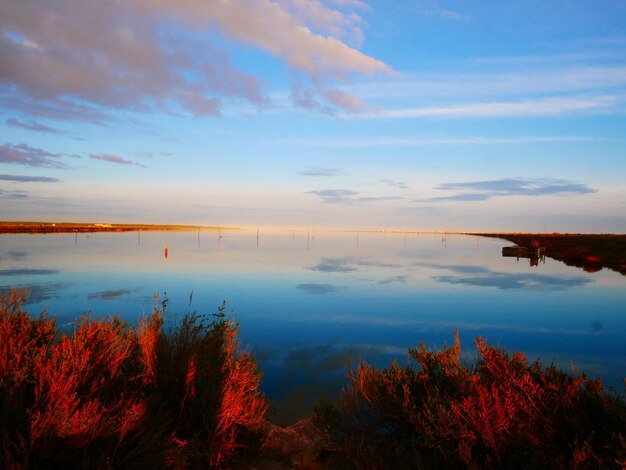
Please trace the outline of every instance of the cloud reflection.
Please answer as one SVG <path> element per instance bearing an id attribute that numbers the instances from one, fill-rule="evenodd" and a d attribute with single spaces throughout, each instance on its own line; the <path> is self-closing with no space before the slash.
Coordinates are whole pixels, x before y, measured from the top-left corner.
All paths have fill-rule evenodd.
<path id="1" fill-rule="evenodd" d="M 423 263 L 419 266 L 422 266 L 451 271 L 453 274 L 436 276 L 432 278 L 439 282 L 460 285 L 467 285 L 479 287 L 493 287 L 504 290 L 515 289 L 550 290 L 550 291 L 563 290 L 584 286 L 595 281 L 585 277 L 530 273 L 513 273 L 493 271 L 480 266 L 464 265 L 452 265 L 448 266 L 432 263 Z"/>
<path id="2" fill-rule="evenodd" d="M 130 289 L 120 289 L 116 290 L 110 290 L 98 292 L 89 293 L 87 297 L 89 300 L 94 300 L 103 301 L 114 300 L 129 294 L 132 292 Z"/>
<path id="3" fill-rule="evenodd" d="M 0 295 L 3 295 L 8 292 L 13 288 L 28 291 L 28 297 L 24 303 L 25 305 L 34 304 L 38 304 L 51 299 L 57 299 L 61 297 L 59 292 L 71 285 L 68 283 L 49 283 L 45 284 L 38 284 L 14 286 L 0 286 Z"/>
<path id="4" fill-rule="evenodd" d="M 312 412 L 315 402 L 322 396 L 336 403 L 339 399 L 341 390 L 348 383 L 346 373 L 365 357 L 373 357 L 383 352 L 375 347 L 342 346 L 333 344 L 324 344 L 315 346 L 293 349 L 284 356 L 279 351 L 260 351 L 256 356 L 262 358 L 260 362 L 261 368 L 267 372 L 262 385 L 270 397 L 276 413 L 271 420 L 283 424 L 292 423 Z M 268 362 L 274 362 L 273 368 Z"/>
<path id="5" fill-rule="evenodd" d="M 49 269 L 38 269 L 18 268 L 10 269 L 0 270 L 0 276 L 11 276 L 32 275 L 47 275 L 56 274 L 60 271 Z"/>
<path id="6" fill-rule="evenodd" d="M 348 257 L 343 258 L 323 258 L 317 265 L 305 268 L 314 271 L 329 273 L 346 273 L 358 271 L 358 267 L 396 268 L 400 266 L 399 265 L 368 260 Z"/>
<path id="7" fill-rule="evenodd" d="M 324 295 L 338 292 L 342 288 L 334 285 L 328 284 L 308 283 L 303 284 L 299 284 L 295 287 L 307 294 L 316 295 Z"/>

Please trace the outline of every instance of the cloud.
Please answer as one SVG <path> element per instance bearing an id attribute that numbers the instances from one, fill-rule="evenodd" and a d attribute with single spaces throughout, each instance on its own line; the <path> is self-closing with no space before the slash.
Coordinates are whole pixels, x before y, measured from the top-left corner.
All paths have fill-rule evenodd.
<path id="1" fill-rule="evenodd" d="M 412 76 L 402 75 L 400 79 L 357 84 L 352 89 L 371 99 L 420 100 L 447 97 L 457 97 L 464 98 L 471 96 L 486 98 L 521 96 L 558 96 L 567 93 L 585 93 L 581 96 L 599 96 L 610 90 L 618 90 L 626 86 L 626 66 L 580 66 L 576 67 L 557 65 L 565 59 L 572 59 L 572 56 L 544 56 L 522 57 L 516 56 L 511 58 L 481 58 L 473 60 L 483 64 L 487 62 L 496 67 L 519 67 L 524 71 L 508 72 L 469 73 L 456 70 L 449 73 L 420 73 Z M 582 57 L 578 56 L 573 57 L 578 61 L 597 60 L 597 56 L 591 55 Z"/>
<path id="2" fill-rule="evenodd" d="M 394 187 L 398 189 L 410 189 L 408 182 L 404 181 L 396 181 L 388 179 L 381 179 L 378 181 L 386 185 Z"/>
<path id="3" fill-rule="evenodd" d="M 63 121 L 75 121 L 86 122 L 98 125 L 104 125 L 114 120 L 111 114 L 95 106 L 76 103 L 70 99 L 57 97 L 53 98 L 42 99 L 35 96 L 29 96 L 22 92 L 14 90 L 7 91 L 13 95 L 0 96 L 0 107 L 7 109 L 14 109 L 28 115 Z M 0 92 L 4 89 L 0 83 L 0 85 Z"/>
<path id="4" fill-rule="evenodd" d="M 402 284 L 406 283 L 407 279 L 407 277 L 403 275 L 399 275 L 397 276 L 389 277 L 382 280 L 377 281 L 377 284 L 385 285 L 393 283 L 402 283 Z"/>
<path id="5" fill-rule="evenodd" d="M 26 129 L 31 131 L 47 133 L 61 133 L 61 131 L 44 125 L 33 121 L 27 122 L 23 122 L 13 118 L 6 120 L 6 124 L 11 127 L 16 127 Z"/>
<path id="6" fill-rule="evenodd" d="M 435 189 L 447 191 L 463 191 L 458 194 L 420 199 L 416 199 L 415 202 L 467 201 L 471 202 L 488 200 L 494 197 L 509 196 L 561 196 L 591 194 L 598 191 L 584 184 L 558 179 L 532 179 L 507 178 L 503 179 L 471 182 L 447 183 L 439 185 Z"/>
<path id="7" fill-rule="evenodd" d="M 324 203 L 337 204 L 344 204 L 348 205 L 389 200 L 394 200 L 405 199 L 401 197 L 391 196 L 359 196 L 359 192 L 351 190 L 339 189 L 325 189 L 321 190 L 310 191 L 305 194 L 314 194 L 320 197 Z"/>
<path id="8" fill-rule="evenodd" d="M 351 113 L 360 113 L 370 108 L 370 107 L 367 103 L 356 97 L 335 89 L 332 89 L 321 92 L 326 101 L 335 106 Z"/>
<path id="9" fill-rule="evenodd" d="M 9 144 L 4 144 L 0 146 L 0 163 L 12 163 L 25 166 L 38 167 L 61 168 L 66 168 L 66 165 L 56 160 L 63 155 L 45 151 L 41 149 L 32 147 L 26 144 L 13 145 Z"/>
<path id="10" fill-rule="evenodd" d="M 436 202 L 455 201 L 475 202 L 480 201 L 490 200 L 492 196 L 488 194 L 472 193 L 461 193 L 456 195 L 435 197 L 419 199 L 413 200 L 416 202 L 432 203 Z"/>
<path id="11" fill-rule="evenodd" d="M 360 114 L 360 116 L 371 118 L 397 119 L 406 118 L 434 117 L 451 118 L 466 118 L 470 117 L 483 118 L 493 118 L 557 116 L 573 114 L 588 111 L 598 112 L 608 110 L 620 101 L 616 96 L 605 95 L 592 97 L 555 97 L 541 98 L 518 101 L 505 101 L 482 103 L 470 103 L 457 105 L 409 108 L 379 110 L 374 112 Z"/>
<path id="12" fill-rule="evenodd" d="M 338 189 L 324 189 L 322 190 L 317 190 L 308 192 L 307 194 L 314 194 L 318 196 L 322 199 L 324 203 L 337 204 L 352 204 L 354 201 L 354 196 L 356 196 L 360 193 L 352 190 Z"/>
<path id="13" fill-rule="evenodd" d="M 299 172 L 299 174 L 304 176 L 319 177 L 326 177 L 337 176 L 340 172 L 340 170 L 335 168 L 321 167 L 308 167 L 308 168 Z"/>
<path id="14" fill-rule="evenodd" d="M 173 156 L 174 154 L 173 152 L 165 151 L 156 152 L 152 151 L 142 151 L 138 152 L 134 152 L 138 155 L 142 157 L 148 158 L 167 157 Z"/>
<path id="15" fill-rule="evenodd" d="M 455 11 L 443 9 L 426 9 L 421 11 L 421 13 L 428 16 L 432 16 L 459 21 L 469 21 L 472 17 L 465 15 L 461 14 Z"/>
<path id="16" fill-rule="evenodd" d="M 133 161 L 126 159 L 122 157 L 110 154 L 100 154 L 90 153 L 89 155 L 91 159 L 95 159 L 104 161 L 117 164 L 127 165 L 131 165 L 144 166 Z"/>
<path id="17" fill-rule="evenodd" d="M 357 44 L 361 44 L 364 38 L 364 34 L 360 27 L 363 20 L 359 15 L 353 12 L 344 12 L 340 10 L 330 8 L 318 0 L 279 0 L 278 3 L 285 9 L 291 13 L 294 18 L 301 23 L 308 25 L 313 30 L 318 32 L 327 34 L 334 37 L 346 39 Z M 359 5 L 352 5 L 344 4 L 343 7 L 359 7 Z"/>
<path id="18" fill-rule="evenodd" d="M 295 287 L 307 294 L 314 295 L 324 295 L 338 292 L 342 288 L 329 284 L 306 283 L 304 284 L 299 284 Z"/>
<path id="19" fill-rule="evenodd" d="M 461 146 L 472 145 L 507 145 L 560 142 L 591 142 L 599 139 L 589 136 L 565 135 L 561 136 L 530 136 L 508 137 L 503 138 L 474 136 L 462 137 L 432 137 L 412 138 L 389 136 L 354 138 L 347 137 L 331 138 L 294 139 L 282 141 L 291 144 L 304 145 L 312 147 L 349 148 L 394 147 L 442 146 L 449 145 Z"/>
<path id="20" fill-rule="evenodd" d="M 0 189 L 0 198 L 5 199 L 28 199 L 29 197 L 27 192 L 22 190 L 7 191 Z"/>
<path id="21" fill-rule="evenodd" d="M 41 176 L 34 176 L 14 175 L 0 174 L 0 181 L 25 182 L 40 182 L 49 183 L 58 182 L 61 181 L 57 178 Z"/>
<path id="22" fill-rule="evenodd" d="M 558 179 L 528 180 L 513 178 L 505 179 L 485 181 L 458 183 L 445 183 L 438 186 L 437 189 L 446 190 L 471 190 L 488 192 L 494 195 L 527 195 L 532 196 L 555 195 L 587 194 L 597 192 L 597 190 L 590 188 L 586 185 Z"/>
<path id="23" fill-rule="evenodd" d="M 362 41 L 361 20 L 357 14 L 332 8 L 319 1 L 288 0 L 277 3 L 269 0 L 191 1 L 176 4 L 167 0 L 138 0 L 130 2 L 101 2 L 96 0 L 48 2 L 44 0 L 29 2 L 4 2 L 1 8 L 0 21 L 0 61 L 3 65 L 1 90 L 9 98 L 3 103 L 23 112 L 50 118 L 78 119 L 81 114 L 91 115 L 91 123 L 111 118 L 100 106 L 117 109 L 181 111 L 198 116 L 220 115 L 224 99 L 246 101 L 262 107 L 269 103 L 259 78 L 236 68 L 226 53 L 214 45 L 224 40 L 216 36 L 222 35 L 272 54 L 312 80 L 343 79 L 354 73 L 367 75 L 391 72 L 386 64 L 347 45 L 336 36 L 346 36 L 356 42 Z M 359 103 L 337 96 L 338 105 L 353 107 Z"/>

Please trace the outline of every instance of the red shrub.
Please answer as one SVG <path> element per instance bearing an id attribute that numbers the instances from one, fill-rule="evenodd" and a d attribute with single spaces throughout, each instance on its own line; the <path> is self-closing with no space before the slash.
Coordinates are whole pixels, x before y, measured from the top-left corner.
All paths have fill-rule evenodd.
<path id="1" fill-rule="evenodd" d="M 626 427 L 626 407 L 623 398 L 604 392 L 601 382 L 589 380 L 583 375 L 575 376 L 559 371 L 554 367 L 544 368 L 537 362 L 529 365 L 524 355 L 517 353 L 512 356 L 480 339 L 475 340 L 480 358 L 471 370 L 460 362 L 460 342 L 456 334 L 454 346 L 435 352 L 428 351 L 423 345 L 408 352 L 418 367 L 400 367 L 393 363 L 390 368 L 379 371 L 363 363 L 351 377 L 351 386 L 345 391 L 341 407 L 341 424 L 334 434 L 343 445 L 345 454 L 357 468 L 443 468 L 457 467 L 488 468 L 525 468 L 544 467 L 555 464 L 560 467 L 620 467 L 626 457 L 623 432 Z"/>
<path id="2" fill-rule="evenodd" d="M 221 466 L 239 445 L 239 430 L 261 423 L 267 406 L 265 398 L 257 391 L 260 375 L 250 354 L 238 354 L 237 327 L 222 319 L 208 324 L 195 314 L 187 314 L 179 324 L 164 332 L 163 310 L 156 309 L 151 318 L 142 320 L 138 328 L 128 328 L 116 318 L 106 320 L 80 319 L 72 333 L 57 337 L 54 321 L 45 318 L 33 319 L 21 309 L 25 294 L 14 291 L 0 299 L 0 467 L 44 467 L 91 468 L 164 466 L 180 468 L 187 466 Z"/>

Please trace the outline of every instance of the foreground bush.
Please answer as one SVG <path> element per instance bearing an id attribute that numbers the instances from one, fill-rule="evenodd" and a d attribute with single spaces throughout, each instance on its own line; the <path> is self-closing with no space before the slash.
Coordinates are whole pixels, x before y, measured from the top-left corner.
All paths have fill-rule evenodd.
<path id="1" fill-rule="evenodd" d="M 43 316 L 33 318 L 21 309 L 26 295 L 16 290 L 0 297 L 0 468 L 147 468 L 221 467 L 241 444 L 241 433 L 262 423 L 267 406 L 266 400 L 258 391 L 260 376 L 254 360 L 249 354 L 238 352 L 237 325 L 225 320 L 223 305 L 212 321 L 188 312 L 181 322 L 170 328 L 164 328 L 165 302 L 136 328 L 129 328 L 116 318 L 101 320 L 86 317 L 80 320 L 72 333 L 59 335 L 54 320 Z"/>
<path id="2" fill-rule="evenodd" d="M 409 349 L 410 358 L 420 367 L 401 367 L 394 363 L 388 369 L 377 370 L 363 363 L 351 377 L 351 384 L 344 394 L 337 417 L 325 408 L 318 420 L 327 426 L 342 445 L 348 459 L 355 467 L 364 469 L 389 468 L 623 468 L 626 463 L 626 406 L 622 398 L 604 391 L 601 382 L 581 375 L 570 375 L 553 367 L 543 368 L 538 361 L 529 365 L 523 353 L 509 355 L 477 338 L 478 360 L 472 369 L 461 364 L 459 339 L 457 333 L 454 346 L 435 352 L 428 351 L 422 343 L 419 349 Z"/>

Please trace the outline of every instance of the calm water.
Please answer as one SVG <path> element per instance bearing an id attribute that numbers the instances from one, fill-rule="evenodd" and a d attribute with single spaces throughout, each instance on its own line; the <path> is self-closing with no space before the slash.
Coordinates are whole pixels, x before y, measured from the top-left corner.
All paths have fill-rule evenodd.
<path id="1" fill-rule="evenodd" d="M 606 383 L 623 391 L 622 378 L 626 376 L 626 277 L 606 270 L 591 274 L 549 259 L 535 268 L 527 261 L 501 257 L 501 248 L 509 242 L 461 235 L 345 233 L 302 231 L 246 232 L 206 232 L 152 232 L 0 236 L 0 287 L 30 286 L 29 312 L 36 313 L 47 307 L 64 325 L 90 310 L 97 316 L 116 314 L 131 322 L 152 310 L 155 292 L 170 299 L 170 312 L 183 312 L 193 291 L 193 307 L 200 312 L 213 313 L 224 299 L 240 325 L 244 345 L 255 351 L 264 374 L 263 385 L 277 410 L 276 420 L 289 420 L 306 411 L 321 393 L 333 399 L 345 381 L 345 373 L 361 358 L 383 367 L 392 359 L 407 361 L 406 349 L 422 342 L 436 348 L 453 341 L 454 330 L 459 329 L 463 348 L 469 359 L 474 352 L 473 339 L 479 335 L 512 351 L 523 351 L 532 359 L 540 357 L 545 364 L 555 361 L 565 370 L 572 366 L 604 378 Z M 164 246 L 168 244 L 168 259 L 164 258 Z"/>

